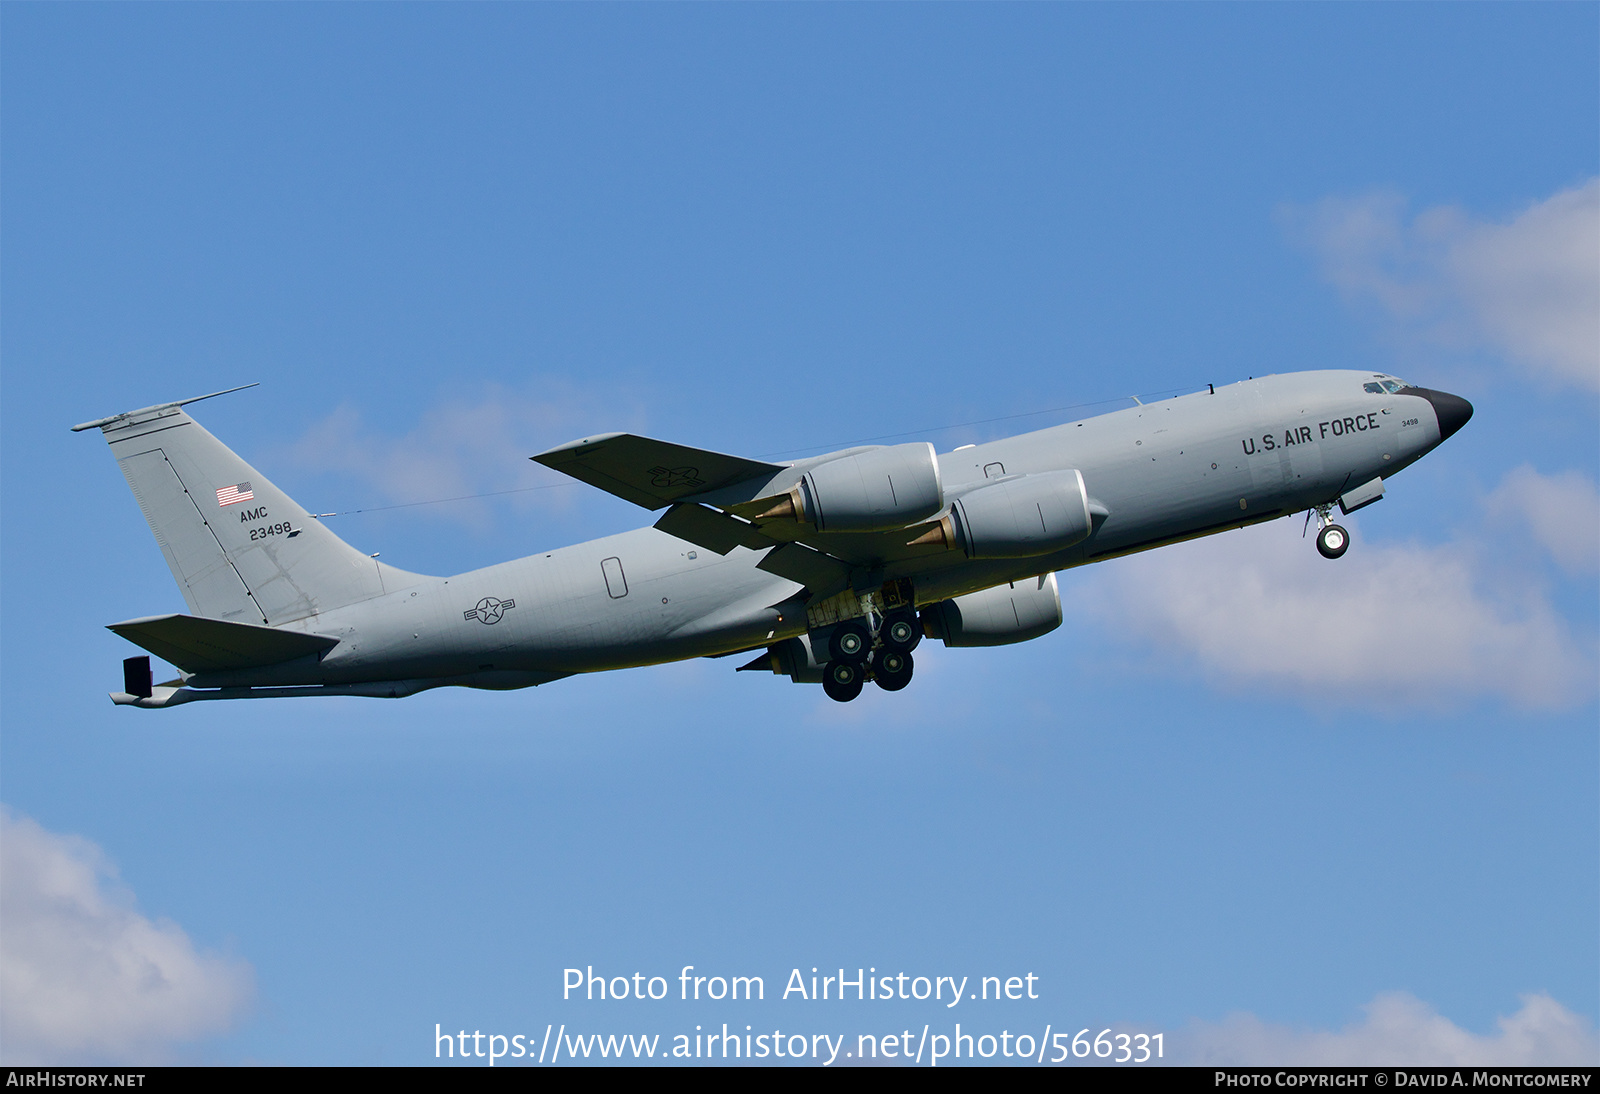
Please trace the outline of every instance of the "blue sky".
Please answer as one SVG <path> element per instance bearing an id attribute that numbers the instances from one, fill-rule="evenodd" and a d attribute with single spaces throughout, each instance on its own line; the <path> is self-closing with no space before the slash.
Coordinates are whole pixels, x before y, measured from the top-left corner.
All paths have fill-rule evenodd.
<path id="1" fill-rule="evenodd" d="M 1597 994 L 1597 387 L 1597 10 L 1593 5 L 541 6 L 9 5 L 0 12 L 0 283 L 5 521 L 0 527 L 6 977 L 0 984 L 0 1050 L 8 1059 L 410 1064 L 433 1060 L 433 1030 L 691 1033 L 696 1024 L 867 1034 L 957 1020 L 922 1003 L 810 1005 L 775 999 L 792 967 L 1040 977 L 1041 998 L 971 1015 L 978 1028 L 1158 1031 L 1181 1059 L 1432 1059 L 1594 1058 Z M 953 447 L 1251 375 L 1326 367 L 1382 370 L 1470 398 L 1477 416 L 1355 519 L 1350 554 L 1326 564 L 1290 521 L 1061 575 L 1066 625 L 1027 646 L 921 651 L 913 687 L 839 707 L 813 689 L 703 661 L 567 681 L 531 691 L 114 709 L 105 697 L 129 648 L 102 624 L 182 608 L 181 598 L 100 438 L 67 433 L 74 422 L 256 380 L 262 387 L 194 408 L 196 418 L 314 512 L 358 547 L 406 569 L 446 574 L 642 525 L 645 513 L 531 464 L 525 456 L 578 436 L 623 428 L 744 455 L 802 455 L 888 435 Z M 561 1001 L 564 967 L 675 977 L 688 966 L 766 979 L 761 1005 Z M 156 960 L 171 990 L 143 997 L 115 969 Z"/>

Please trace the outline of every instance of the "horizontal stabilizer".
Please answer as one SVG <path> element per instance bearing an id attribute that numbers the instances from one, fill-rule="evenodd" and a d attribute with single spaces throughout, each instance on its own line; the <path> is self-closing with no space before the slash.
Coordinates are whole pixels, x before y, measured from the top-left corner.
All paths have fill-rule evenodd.
<path id="1" fill-rule="evenodd" d="M 754 479 L 768 480 L 785 469 L 781 466 L 628 434 L 615 433 L 579 440 L 530 457 L 535 461 L 652 511 L 689 497 Z"/>
<path id="2" fill-rule="evenodd" d="M 114 632 L 189 673 L 262 667 L 322 652 L 336 645 L 339 639 L 320 635 L 274 629 L 270 627 L 177 614 L 132 620 L 107 626 Z"/>

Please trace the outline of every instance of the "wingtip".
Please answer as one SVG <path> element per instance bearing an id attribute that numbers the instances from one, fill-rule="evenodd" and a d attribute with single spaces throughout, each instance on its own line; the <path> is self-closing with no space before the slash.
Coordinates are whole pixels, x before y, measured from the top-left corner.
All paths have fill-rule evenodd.
<path id="1" fill-rule="evenodd" d="M 603 442 L 628 435 L 620 432 L 612 432 L 577 439 L 551 448 L 528 457 L 535 462 L 547 463 L 563 456 L 571 456 L 582 450 L 592 449 Z"/>

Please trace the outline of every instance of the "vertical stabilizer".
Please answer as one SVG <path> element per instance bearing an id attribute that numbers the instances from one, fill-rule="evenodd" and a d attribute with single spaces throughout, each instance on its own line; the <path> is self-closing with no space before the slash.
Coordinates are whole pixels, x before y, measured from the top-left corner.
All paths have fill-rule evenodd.
<path id="1" fill-rule="evenodd" d="M 413 581 L 415 576 L 386 566 L 350 547 L 192 419 L 177 402 L 127 413 L 76 428 L 101 428 L 194 615 L 273 627 L 374 597 Z"/>

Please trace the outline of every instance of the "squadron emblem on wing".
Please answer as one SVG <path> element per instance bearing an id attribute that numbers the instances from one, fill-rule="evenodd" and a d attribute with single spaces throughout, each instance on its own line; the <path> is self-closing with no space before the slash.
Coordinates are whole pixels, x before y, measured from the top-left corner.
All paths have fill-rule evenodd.
<path id="1" fill-rule="evenodd" d="M 699 487 L 705 484 L 699 477 L 699 468 L 691 466 L 668 468 L 660 465 L 649 469 L 647 473 L 652 476 L 651 484 L 658 488 L 671 488 L 683 486 Z"/>

